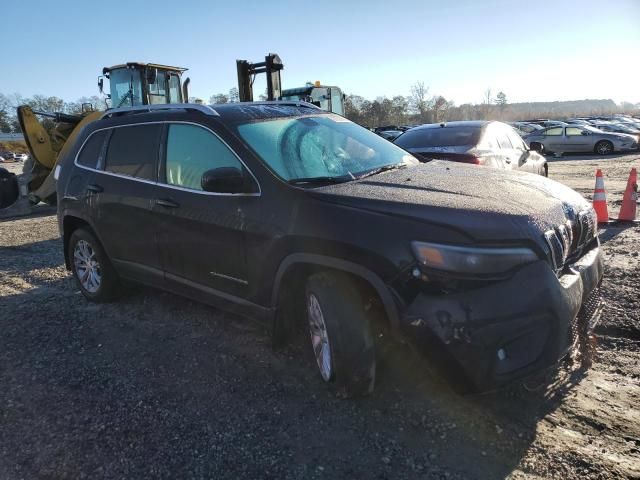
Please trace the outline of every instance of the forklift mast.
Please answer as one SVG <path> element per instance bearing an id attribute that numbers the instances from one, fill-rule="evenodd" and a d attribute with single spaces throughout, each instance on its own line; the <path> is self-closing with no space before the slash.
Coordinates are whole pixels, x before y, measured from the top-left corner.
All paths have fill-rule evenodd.
<path id="1" fill-rule="evenodd" d="M 280 57 L 276 54 L 271 53 L 265 56 L 265 62 L 252 63 L 245 60 L 237 60 L 238 89 L 240 102 L 253 102 L 253 83 L 256 74 L 265 73 L 267 81 L 267 100 L 279 100 L 281 96 L 281 83 L 280 72 L 284 67 Z"/>

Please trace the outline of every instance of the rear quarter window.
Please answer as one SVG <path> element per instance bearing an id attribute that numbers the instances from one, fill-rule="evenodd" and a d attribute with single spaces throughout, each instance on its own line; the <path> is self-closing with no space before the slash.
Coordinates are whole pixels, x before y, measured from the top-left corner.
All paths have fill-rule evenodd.
<path id="1" fill-rule="evenodd" d="M 90 135 L 82 147 L 78 155 L 77 162 L 80 165 L 90 168 L 96 168 L 103 163 L 104 145 L 107 133 L 106 129 L 101 131 L 98 131 Z"/>

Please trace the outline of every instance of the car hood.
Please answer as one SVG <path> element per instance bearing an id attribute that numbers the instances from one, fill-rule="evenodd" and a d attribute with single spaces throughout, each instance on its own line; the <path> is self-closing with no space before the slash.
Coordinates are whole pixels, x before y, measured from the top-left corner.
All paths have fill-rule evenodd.
<path id="1" fill-rule="evenodd" d="M 472 241 L 479 241 L 500 243 L 513 240 L 532 240 L 542 245 L 544 231 L 566 224 L 567 220 L 575 218 L 578 212 L 589 209 L 590 205 L 580 194 L 561 184 L 538 175 L 435 160 L 431 162 L 404 169 L 390 171 L 355 181 L 314 189 L 313 193 L 323 200 L 449 228 L 461 233 Z"/>

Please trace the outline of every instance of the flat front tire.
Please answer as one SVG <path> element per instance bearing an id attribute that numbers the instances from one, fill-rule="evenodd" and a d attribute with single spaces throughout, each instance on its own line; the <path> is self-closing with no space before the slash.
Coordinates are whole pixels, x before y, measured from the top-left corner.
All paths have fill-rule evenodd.
<path id="1" fill-rule="evenodd" d="M 374 387 L 376 367 L 374 343 L 368 317 L 365 310 L 365 301 L 361 290 L 355 281 L 345 274 L 334 272 L 322 272 L 314 274 L 308 279 L 305 291 L 306 311 L 313 355 L 321 378 L 335 389 L 337 395 L 343 397 L 361 396 L 372 392 Z"/>
<path id="2" fill-rule="evenodd" d="M 114 299 L 119 292 L 119 284 L 118 277 L 100 243 L 92 232 L 85 228 L 79 228 L 73 232 L 69 240 L 68 251 L 72 271 L 77 284 L 81 292 L 88 300 L 98 303 L 107 302 Z"/>

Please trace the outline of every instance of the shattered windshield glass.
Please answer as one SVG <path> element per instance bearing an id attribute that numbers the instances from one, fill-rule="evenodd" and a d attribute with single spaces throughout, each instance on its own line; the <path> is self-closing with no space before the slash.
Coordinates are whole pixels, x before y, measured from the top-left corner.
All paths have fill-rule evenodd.
<path id="1" fill-rule="evenodd" d="M 338 115 L 322 114 L 319 115 L 259 121 L 238 125 L 238 132 L 242 138 L 275 173 L 283 179 L 289 181 L 299 179 L 327 178 L 350 180 L 370 171 L 394 165 L 413 165 L 419 163 L 416 159 L 403 150 L 368 130 Z"/>

